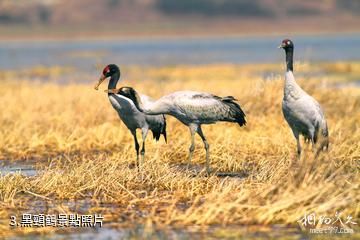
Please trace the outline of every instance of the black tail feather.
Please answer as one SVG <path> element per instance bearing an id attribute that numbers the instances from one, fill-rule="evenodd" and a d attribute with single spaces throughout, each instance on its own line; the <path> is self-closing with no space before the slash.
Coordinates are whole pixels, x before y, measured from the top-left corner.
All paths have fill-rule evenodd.
<path id="1" fill-rule="evenodd" d="M 167 142 L 166 126 L 166 120 L 165 115 L 163 115 L 164 121 L 164 123 L 161 134 L 163 134 L 166 144 Z"/>
<path id="2" fill-rule="evenodd" d="M 166 126 L 166 119 L 164 115 L 163 116 L 163 120 L 164 120 L 160 127 L 151 129 L 151 130 L 153 134 L 153 137 L 156 141 L 160 141 L 159 140 L 161 136 L 161 134 L 163 135 L 166 143 L 167 143 Z"/>
<path id="3" fill-rule="evenodd" d="M 235 102 L 237 100 L 232 96 L 226 96 L 228 97 L 223 97 L 221 100 L 230 107 L 230 109 L 232 116 L 240 126 L 242 126 L 246 125 L 246 120 L 245 118 L 246 116 L 244 112 L 241 108 L 239 104 Z"/>
<path id="4" fill-rule="evenodd" d="M 160 139 L 161 133 L 161 132 L 154 129 L 151 129 L 151 130 L 153 134 L 153 138 L 157 141 Z"/>

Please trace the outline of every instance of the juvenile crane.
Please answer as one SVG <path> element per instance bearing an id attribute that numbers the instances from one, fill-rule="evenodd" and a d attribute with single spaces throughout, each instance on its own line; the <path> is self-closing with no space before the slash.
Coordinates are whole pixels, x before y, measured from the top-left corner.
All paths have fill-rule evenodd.
<path id="1" fill-rule="evenodd" d="M 328 149 L 329 142 L 328 137 L 328 128 L 324 113 L 319 103 L 302 89 L 296 82 L 293 73 L 293 59 L 294 45 L 292 41 L 288 39 L 284 39 L 279 47 L 284 49 L 286 54 L 286 70 L 285 77 L 284 94 L 282 104 L 283 115 L 291 129 L 297 142 L 297 151 L 299 158 L 302 152 L 299 135 L 303 135 L 306 141 L 311 141 L 314 151 L 317 140 L 321 140 L 320 146 L 316 152 L 316 157 L 321 150 Z"/>
<path id="2" fill-rule="evenodd" d="M 189 150 L 189 156 L 188 161 L 191 162 L 193 152 L 195 148 L 194 139 L 196 133 L 202 138 L 206 152 L 206 170 L 208 174 L 210 174 L 209 157 L 209 145 L 202 131 L 201 126 L 203 124 L 210 124 L 215 123 L 218 121 L 235 122 L 242 126 L 246 125 L 245 114 L 241 108 L 236 102 L 235 98 L 231 96 L 224 97 L 220 97 L 207 93 L 191 91 L 179 91 L 165 96 L 154 102 L 143 102 L 142 99 L 135 90 L 131 88 L 127 88 L 126 91 L 134 100 L 135 106 L 142 112 L 149 115 L 166 114 L 173 116 L 184 124 L 189 127 L 191 135 L 191 144 Z"/>
<path id="3" fill-rule="evenodd" d="M 136 153 L 136 164 L 139 171 L 139 145 L 136 134 L 136 129 L 141 129 L 142 137 L 142 142 L 141 157 L 142 162 L 144 161 L 145 151 L 145 142 L 149 128 L 152 131 L 154 139 L 159 140 L 162 133 L 166 142 L 166 120 L 164 114 L 152 115 L 147 115 L 139 111 L 134 104 L 132 97 L 128 95 L 126 91 L 127 87 L 123 87 L 119 89 L 116 89 L 116 85 L 120 78 L 120 69 L 115 64 L 111 64 L 105 67 L 100 78 L 98 82 L 95 86 L 95 88 L 97 91 L 99 86 L 106 78 L 111 77 L 109 81 L 108 88 L 106 91 L 108 93 L 108 97 L 113 108 L 117 111 L 120 118 L 124 123 L 130 131 L 134 138 L 135 147 Z M 145 95 L 141 95 L 140 98 L 142 102 L 147 103 L 151 103 L 152 101 L 149 97 Z"/>

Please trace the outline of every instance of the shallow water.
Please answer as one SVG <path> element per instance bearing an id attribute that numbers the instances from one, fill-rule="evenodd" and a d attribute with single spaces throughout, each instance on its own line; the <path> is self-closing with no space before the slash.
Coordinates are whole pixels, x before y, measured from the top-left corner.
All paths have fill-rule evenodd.
<path id="1" fill-rule="evenodd" d="M 271 63 L 284 61 L 284 55 L 277 47 L 285 36 L 260 36 L 256 37 L 227 37 L 223 38 L 215 37 L 187 38 L 126 39 L 118 40 L 46 41 L 0 41 L 0 69 L 12 69 L 27 68 L 38 65 L 49 66 L 57 65 L 74 67 L 79 71 L 90 73 L 98 73 L 95 67 L 98 64 L 102 65 L 110 63 L 116 63 L 122 65 L 142 65 L 157 66 L 183 64 L 237 63 Z M 331 35 L 315 35 L 291 36 L 296 45 L 295 59 L 303 61 L 343 61 L 360 59 L 360 34 L 333 34 Z"/>
<path id="2" fill-rule="evenodd" d="M 13 161 L 1 160 L 0 163 L 0 175 L 13 174 L 18 174 L 16 173 L 29 177 L 35 176 L 38 174 L 38 170 L 36 170 L 34 161 Z"/>

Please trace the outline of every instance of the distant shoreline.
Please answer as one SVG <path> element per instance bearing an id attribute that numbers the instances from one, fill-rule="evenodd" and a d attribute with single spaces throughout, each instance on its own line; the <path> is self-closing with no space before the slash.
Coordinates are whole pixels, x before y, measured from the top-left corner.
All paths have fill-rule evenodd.
<path id="1" fill-rule="evenodd" d="M 179 39 L 216 38 L 244 38 L 278 36 L 292 36 L 309 36 L 307 35 L 316 36 L 320 36 L 346 34 L 360 34 L 360 30 L 347 30 L 349 31 L 337 32 L 322 32 L 316 31 L 289 33 L 251 33 L 247 34 L 235 33 L 222 33 L 222 36 L 215 35 L 210 33 L 190 33 L 184 34 L 170 33 L 161 33 L 149 35 L 143 34 L 105 34 L 101 36 L 91 33 L 83 33 L 77 36 L 63 35 L 45 35 L 27 36 L 23 35 L 7 36 L 0 36 L 0 42 L 15 41 L 86 41 L 98 41 L 105 40 L 103 41 L 118 40 L 128 40 L 147 39 L 151 40 L 164 39 Z"/>
<path id="2" fill-rule="evenodd" d="M 182 19 L 158 22 L 130 23 L 123 23 L 119 24 L 113 23 L 109 24 L 103 23 L 83 25 L 15 25 L 17 24 L 9 25 L 0 24 L 0 41 L 11 40 L 85 40 L 140 39 L 174 38 L 231 37 L 282 36 L 311 35 L 342 34 L 355 34 L 360 33 L 360 18 L 349 17 L 347 18 L 330 18 L 326 19 L 322 18 L 300 18 L 264 20 L 252 19 L 218 19 L 198 20 L 190 19 L 186 20 Z"/>

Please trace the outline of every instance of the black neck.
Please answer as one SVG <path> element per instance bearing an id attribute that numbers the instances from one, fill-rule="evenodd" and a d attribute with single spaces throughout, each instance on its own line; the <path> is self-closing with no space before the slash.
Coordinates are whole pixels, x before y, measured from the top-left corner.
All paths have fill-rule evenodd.
<path id="1" fill-rule="evenodd" d="M 111 76 L 111 77 L 109 81 L 108 88 L 109 89 L 115 89 L 118 81 L 120 77 L 120 73 L 119 71 L 115 73 Z"/>
<path id="2" fill-rule="evenodd" d="M 285 50 L 286 54 L 286 61 L 287 71 L 293 71 L 293 52 L 294 50 L 291 46 L 290 48 L 286 48 Z"/>

